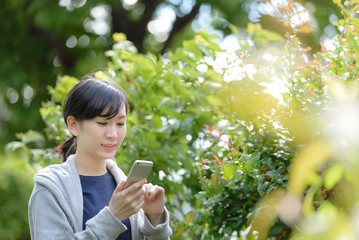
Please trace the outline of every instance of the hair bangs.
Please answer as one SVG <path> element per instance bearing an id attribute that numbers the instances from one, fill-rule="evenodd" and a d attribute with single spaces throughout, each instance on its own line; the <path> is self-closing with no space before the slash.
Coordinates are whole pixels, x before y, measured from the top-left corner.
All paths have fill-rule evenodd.
<path id="1" fill-rule="evenodd" d="M 69 93 L 65 102 L 64 109 L 64 119 L 66 123 L 68 116 L 74 116 L 78 120 L 92 119 L 99 116 L 104 117 L 109 119 L 115 117 L 123 106 L 127 114 L 129 107 L 129 103 L 125 94 L 115 83 L 103 80 L 90 79 L 86 79 L 79 82 Z"/>
<path id="2" fill-rule="evenodd" d="M 118 113 L 121 107 L 126 105 L 126 97 L 119 91 L 112 86 L 111 85 L 101 84 L 94 94 L 89 102 L 89 106 L 91 106 L 91 111 L 93 116 L 92 116 L 88 118 L 98 117 L 96 116 L 104 117 L 110 119 L 116 116 Z"/>
<path id="3" fill-rule="evenodd" d="M 110 119 L 116 116 L 118 113 L 120 109 L 124 104 L 123 103 L 123 98 L 119 95 L 121 94 L 114 94 L 111 99 L 109 99 L 105 108 L 103 108 L 103 110 L 99 116 L 104 117 Z"/>

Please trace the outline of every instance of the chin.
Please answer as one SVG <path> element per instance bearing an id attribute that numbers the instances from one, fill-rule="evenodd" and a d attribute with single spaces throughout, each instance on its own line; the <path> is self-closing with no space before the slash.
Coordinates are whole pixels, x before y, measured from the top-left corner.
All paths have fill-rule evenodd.
<path id="1" fill-rule="evenodd" d="M 113 159 L 115 155 L 115 153 L 111 154 L 105 154 L 104 157 L 106 159 Z"/>

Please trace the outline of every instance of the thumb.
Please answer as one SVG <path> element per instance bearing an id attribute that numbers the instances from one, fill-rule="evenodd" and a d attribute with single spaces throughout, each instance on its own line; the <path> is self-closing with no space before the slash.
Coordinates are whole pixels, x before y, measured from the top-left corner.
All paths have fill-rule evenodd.
<path id="1" fill-rule="evenodd" d="M 127 181 L 123 180 L 119 183 L 121 184 L 118 184 L 114 192 L 115 193 L 121 192 L 123 189 L 126 182 Z"/>

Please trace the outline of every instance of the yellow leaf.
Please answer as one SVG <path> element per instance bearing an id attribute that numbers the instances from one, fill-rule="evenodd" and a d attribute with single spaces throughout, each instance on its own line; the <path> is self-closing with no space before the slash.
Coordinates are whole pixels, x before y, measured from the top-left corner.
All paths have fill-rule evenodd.
<path id="1" fill-rule="evenodd" d="M 296 194 L 301 195 L 306 187 L 310 178 L 317 170 L 322 164 L 330 159 L 334 153 L 334 147 L 329 142 L 321 140 L 316 140 L 318 141 L 313 142 L 308 145 L 301 151 L 293 162 L 291 166 L 291 170 L 289 176 L 289 188 L 292 193 Z"/>
<path id="2" fill-rule="evenodd" d="M 216 96 L 212 95 L 210 95 L 206 97 L 206 100 L 211 104 L 215 106 L 224 106 L 226 105 L 224 101 L 220 98 Z"/>
<path id="3" fill-rule="evenodd" d="M 211 177 L 211 182 L 213 186 L 213 187 L 217 187 L 218 181 L 220 177 L 219 174 L 219 172 L 216 172 L 212 174 Z"/>
<path id="4" fill-rule="evenodd" d="M 194 215 L 193 211 L 189 211 L 185 216 L 185 223 L 188 224 L 192 222 L 193 222 L 193 221 L 195 218 L 195 213 Z"/>
<path id="5" fill-rule="evenodd" d="M 325 176 L 324 183 L 324 187 L 325 185 L 326 189 L 330 190 L 340 181 L 345 170 L 345 169 L 344 165 L 340 164 L 335 164 L 328 170 Z"/>
<path id="6" fill-rule="evenodd" d="M 208 41 L 203 37 L 200 35 L 196 35 L 195 37 L 195 41 L 199 43 L 201 43 L 205 45 L 208 45 Z"/>
<path id="7" fill-rule="evenodd" d="M 109 77 L 102 71 L 99 71 L 95 72 L 94 76 L 96 79 L 105 80 L 109 80 Z"/>
<path id="8" fill-rule="evenodd" d="M 306 26 L 301 26 L 303 27 L 300 27 L 299 31 L 302 33 L 307 33 L 305 34 L 310 33 L 315 29 Z"/>
<path id="9" fill-rule="evenodd" d="M 114 33 L 112 36 L 112 37 L 114 41 L 114 42 L 118 42 L 125 41 L 127 38 L 125 34 L 123 33 Z"/>
<path id="10" fill-rule="evenodd" d="M 269 231 L 273 226 L 276 219 L 278 215 L 278 207 L 280 202 L 283 198 L 285 196 L 283 191 L 281 189 L 277 189 L 272 191 L 266 195 L 258 202 L 257 202 L 255 207 L 249 220 L 248 226 L 252 226 L 251 227 L 247 236 L 247 239 L 267 239 L 266 236 L 268 235 Z"/>
<path id="11" fill-rule="evenodd" d="M 249 35 L 252 35 L 257 32 L 263 29 L 262 28 L 262 27 L 260 23 L 253 23 L 249 22 L 247 25 L 247 31 Z"/>
<path id="12" fill-rule="evenodd" d="M 183 234 L 184 230 L 185 229 L 181 226 L 178 228 L 177 229 L 175 233 L 175 236 L 181 236 Z"/>

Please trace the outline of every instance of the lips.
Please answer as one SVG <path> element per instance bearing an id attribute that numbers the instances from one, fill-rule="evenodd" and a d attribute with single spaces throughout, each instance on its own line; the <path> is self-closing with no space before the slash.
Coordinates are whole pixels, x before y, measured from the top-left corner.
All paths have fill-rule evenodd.
<path id="1" fill-rule="evenodd" d="M 102 144 L 103 147 L 108 150 L 114 150 L 116 148 L 116 144 Z"/>

